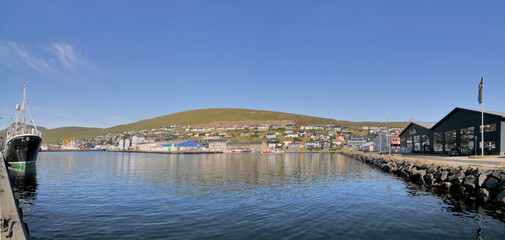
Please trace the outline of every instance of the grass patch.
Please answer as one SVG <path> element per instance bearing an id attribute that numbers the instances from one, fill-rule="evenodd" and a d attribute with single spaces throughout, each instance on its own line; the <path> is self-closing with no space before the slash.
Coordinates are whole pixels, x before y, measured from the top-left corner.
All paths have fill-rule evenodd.
<path id="1" fill-rule="evenodd" d="M 467 168 L 477 168 L 479 170 L 483 167 L 482 165 L 474 164 L 467 164 L 469 165 L 464 165 L 458 166 L 464 169 Z"/>
<path id="2" fill-rule="evenodd" d="M 307 152 L 307 148 L 305 147 L 301 147 L 303 148 L 299 148 L 294 151 L 296 152 Z"/>
<path id="3" fill-rule="evenodd" d="M 485 156 L 477 155 L 471 155 L 473 156 L 469 156 L 469 158 L 476 158 L 474 159 L 483 158 L 493 158 L 500 157 L 504 157 L 504 155 L 483 155 Z"/>

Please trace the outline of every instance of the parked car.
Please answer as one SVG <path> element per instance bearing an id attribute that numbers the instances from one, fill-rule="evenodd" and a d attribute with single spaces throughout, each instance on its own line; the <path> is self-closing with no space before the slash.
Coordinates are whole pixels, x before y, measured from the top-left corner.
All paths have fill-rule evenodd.
<path id="1" fill-rule="evenodd" d="M 469 155 L 470 153 L 469 149 L 466 147 L 452 147 L 449 152 L 449 156 L 456 156 L 465 155 Z"/>

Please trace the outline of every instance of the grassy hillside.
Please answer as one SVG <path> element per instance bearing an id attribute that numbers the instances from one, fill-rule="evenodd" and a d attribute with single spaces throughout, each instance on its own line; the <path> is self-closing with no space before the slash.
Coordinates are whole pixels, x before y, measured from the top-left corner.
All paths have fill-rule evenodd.
<path id="1" fill-rule="evenodd" d="M 157 128 L 172 125 L 192 125 L 205 124 L 220 121 L 234 121 L 257 120 L 294 120 L 298 126 L 305 125 L 311 125 L 328 123 L 357 129 L 363 126 L 385 126 L 385 122 L 353 122 L 295 114 L 279 112 L 247 109 L 221 108 L 207 109 L 193 110 L 161 116 L 128 124 L 115 126 L 110 128 L 104 128 L 67 127 L 52 129 L 41 128 L 44 143 L 54 143 L 63 139 L 75 137 L 76 138 L 87 138 L 110 133 Z M 390 127 L 402 127 L 406 126 L 407 122 L 392 122 Z M 0 136 L 5 136 L 5 130 L 0 132 Z"/>
<path id="2" fill-rule="evenodd" d="M 73 127 L 65 127 L 52 129 L 48 129 L 43 127 L 38 127 L 42 134 L 44 144 L 45 143 L 55 143 L 64 139 L 76 137 L 74 138 L 85 138 L 97 136 L 103 134 L 104 129 L 100 128 Z M 0 137 L 6 137 L 7 128 L 0 131 Z"/>
<path id="3" fill-rule="evenodd" d="M 304 115 L 270 111 L 245 109 L 223 108 L 218 108 L 214 109 L 207 109 L 193 110 L 176 113 L 158 117 L 151 119 L 144 120 L 129 124 L 116 126 L 106 129 L 111 132 L 120 132 L 132 130 L 138 130 L 150 128 L 156 128 L 171 125 L 191 125 L 204 124 L 219 121 L 232 121 L 255 120 L 294 120 L 298 126 L 305 125 L 311 125 L 327 123 L 333 123 L 338 125 L 350 127 L 371 126 L 385 126 L 384 122 L 359 122 L 341 121 L 333 119 L 316 117 Z M 407 122 L 392 122 L 390 127 L 404 127 Z"/>
<path id="4" fill-rule="evenodd" d="M 44 131 L 43 129 L 42 132 L 43 143 L 55 143 L 64 139 L 79 138 L 86 138 L 98 136 L 104 134 L 104 129 L 100 128 L 73 127 L 64 127 L 60 128 L 50 129 Z"/>

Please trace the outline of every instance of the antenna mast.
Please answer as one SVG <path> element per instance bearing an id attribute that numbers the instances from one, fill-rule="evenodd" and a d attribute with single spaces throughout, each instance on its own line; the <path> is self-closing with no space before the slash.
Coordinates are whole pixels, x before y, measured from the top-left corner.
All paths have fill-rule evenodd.
<path id="1" fill-rule="evenodd" d="M 25 112 L 26 108 L 26 82 L 23 82 L 23 102 L 22 106 L 23 116 L 23 133 L 27 132 L 26 131 L 26 110 Z"/>

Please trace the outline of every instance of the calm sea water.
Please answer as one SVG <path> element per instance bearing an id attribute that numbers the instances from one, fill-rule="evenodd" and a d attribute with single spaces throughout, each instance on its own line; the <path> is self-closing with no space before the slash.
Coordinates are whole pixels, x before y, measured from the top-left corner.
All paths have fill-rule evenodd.
<path id="1" fill-rule="evenodd" d="M 463 210 L 450 202 L 362 163 L 337 154 L 231 154 L 209 155 L 174 155 L 100 152 L 49 153 L 45 152 L 39 155 L 35 174 L 25 176 L 17 174 L 14 179 L 32 239 L 295 239 L 476 239 L 478 229 L 482 227 L 482 237 L 486 239 L 505 239 L 505 223 L 486 214 Z"/>

